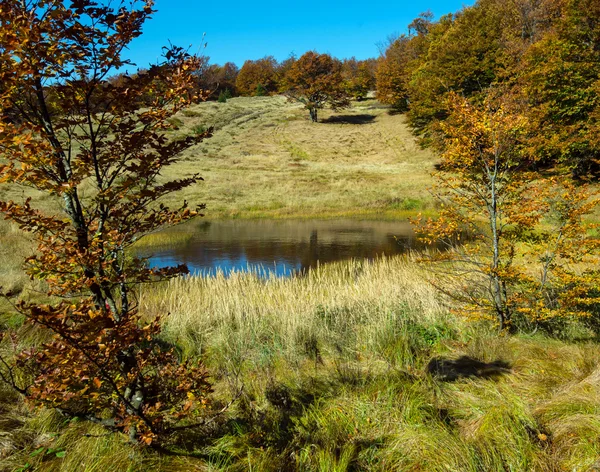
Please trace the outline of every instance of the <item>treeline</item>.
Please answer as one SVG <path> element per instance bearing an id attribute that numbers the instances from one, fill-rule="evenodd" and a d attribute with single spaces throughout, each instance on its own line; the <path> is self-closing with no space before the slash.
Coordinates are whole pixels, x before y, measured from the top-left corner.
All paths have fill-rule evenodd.
<path id="1" fill-rule="evenodd" d="M 201 57 L 201 63 L 195 74 L 195 92 L 200 93 L 203 99 L 223 101 L 234 96 L 263 96 L 287 92 L 290 86 L 290 82 L 294 75 L 293 66 L 300 60 L 293 55 L 279 63 L 273 56 L 268 56 L 255 60 L 247 60 L 240 69 L 232 62 L 228 62 L 222 65 L 211 64 L 208 56 Z M 342 76 L 342 88 L 351 98 L 362 99 L 366 97 L 368 92 L 375 89 L 375 77 L 378 63 L 377 59 L 358 60 L 354 58 L 339 60 L 328 55 L 320 55 L 328 58 L 333 65 L 331 70 Z M 126 81 L 126 74 L 121 74 L 110 79 L 114 83 Z M 307 57 L 313 52 L 308 52 L 301 57 Z"/>
<path id="2" fill-rule="evenodd" d="M 457 94 L 480 106 L 491 93 L 511 102 L 519 110 L 527 126 L 529 152 L 536 157 L 536 165 L 566 164 L 576 177 L 599 175 L 600 164 L 600 2 L 593 0 L 479 0 L 475 5 L 433 21 L 431 13 L 422 14 L 409 25 L 409 33 L 389 41 L 377 69 L 377 96 L 380 101 L 406 113 L 410 123 L 427 144 L 440 144 L 440 125 L 449 115 L 449 96 Z"/>
<path id="3" fill-rule="evenodd" d="M 301 59 L 311 55 L 314 51 L 309 51 L 300 58 L 293 55 L 280 62 L 272 56 L 266 56 L 260 59 L 245 61 L 241 68 L 231 62 L 227 62 L 223 65 L 211 64 L 208 56 L 201 57 L 199 66 L 195 73 L 195 83 L 193 92 L 204 100 L 217 100 L 224 101 L 228 98 L 241 96 L 246 97 L 271 95 L 288 92 L 294 74 L 293 67 Z M 331 70 L 342 77 L 341 89 L 351 98 L 358 100 L 365 98 L 370 91 L 375 90 L 375 75 L 377 71 L 378 63 L 377 59 L 358 60 L 354 58 L 339 60 L 327 54 L 318 54 L 327 58 L 332 64 Z M 123 85 L 131 78 L 125 72 L 112 77 L 108 82 L 113 85 Z M 148 70 L 141 70 L 132 76 L 147 74 Z"/>
<path id="4" fill-rule="evenodd" d="M 358 60 L 354 58 L 339 60 L 332 57 L 335 73 L 343 77 L 341 90 L 348 98 L 363 99 L 370 90 L 376 90 L 378 100 L 405 114 L 424 145 L 443 147 L 444 139 L 440 126 L 450 115 L 448 97 L 457 94 L 476 104 L 482 104 L 490 93 L 511 101 L 525 119 L 529 130 L 528 149 L 538 167 L 563 164 L 569 167 L 575 177 L 600 176 L 600 1 L 592 0 L 480 0 L 472 6 L 434 20 L 432 13 L 423 13 L 409 25 L 408 33 L 387 41 L 378 59 Z M 205 99 L 223 101 L 232 96 L 258 96 L 289 92 L 291 72 L 299 60 L 293 55 L 279 63 L 273 56 L 246 61 L 240 69 L 232 61 L 222 65 L 210 64 L 208 56 L 204 58 L 196 74 L 195 92 Z M 123 80 L 122 76 L 112 80 Z"/>

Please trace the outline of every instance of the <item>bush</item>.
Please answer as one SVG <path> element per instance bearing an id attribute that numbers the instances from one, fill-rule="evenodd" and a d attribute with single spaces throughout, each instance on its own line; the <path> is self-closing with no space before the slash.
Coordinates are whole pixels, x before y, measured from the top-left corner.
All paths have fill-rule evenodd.
<path id="1" fill-rule="evenodd" d="M 196 135 L 201 135 L 205 133 L 206 132 L 206 128 L 204 125 L 200 124 L 193 127 L 192 128 L 192 132 Z"/>
<path id="2" fill-rule="evenodd" d="M 255 96 L 266 96 L 268 95 L 268 91 L 267 90 L 262 84 L 258 84 L 256 88 Z"/>
<path id="3" fill-rule="evenodd" d="M 232 96 L 231 92 L 227 87 L 225 90 L 221 91 L 218 97 L 218 102 L 223 103 L 224 103 L 228 100 L 226 99 L 232 98 Z"/>

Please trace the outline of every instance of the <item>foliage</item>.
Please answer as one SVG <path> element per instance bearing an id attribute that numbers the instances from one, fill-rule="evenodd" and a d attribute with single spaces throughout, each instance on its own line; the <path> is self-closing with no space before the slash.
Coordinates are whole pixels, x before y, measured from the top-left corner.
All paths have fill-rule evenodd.
<path id="1" fill-rule="evenodd" d="M 434 190 L 441 203 L 440 217 L 435 220 L 430 219 L 420 228 L 429 243 L 440 238 L 451 241 L 469 238 L 453 250 L 433 256 L 433 261 L 443 264 L 442 276 L 434 283 L 445 288 L 445 292 L 463 302 L 462 310 L 472 315 L 494 315 L 500 328 L 515 328 L 512 324 L 515 314 L 524 315 L 529 323 L 538 324 L 555 317 L 591 317 L 590 307 L 597 305 L 599 300 L 595 292 L 598 240 L 589 235 L 590 226 L 583 223 L 582 218 L 592 212 L 599 200 L 586 186 L 578 188 L 566 180 L 555 177 L 542 179 L 532 171 L 532 162 L 524 144 L 528 127 L 527 121 L 507 98 L 498 99 L 490 91 L 481 108 L 456 95 L 450 95 L 450 116 L 442 126 L 447 138 L 439 176 L 441 184 Z"/>
<path id="2" fill-rule="evenodd" d="M 515 117 L 502 106 L 496 107 L 488 101 L 483 111 L 471 105 L 464 99 L 456 95 L 451 96 L 453 113 L 444 126 L 447 136 L 446 152 L 442 156 L 442 167 L 445 173 L 439 175 L 442 185 L 436 191 L 443 205 L 438 220 L 430 219 L 422 229 L 427 241 L 458 238 L 464 233 L 475 239 L 474 244 L 465 244 L 458 252 L 450 251 L 438 256 L 445 261 L 460 261 L 468 265 L 461 283 L 463 287 L 457 294 L 467 305 L 467 309 L 494 313 L 501 328 L 505 328 L 510 321 L 512 305 L 512 290 L 516 275 L 513 264 L 515 251 L 511 230 L 516 222 L 519 230 L 530 229 L 539 219 L 536 206 L 528 207 L 524 206 L 524 193 L 530 178 L 523 165 L 527 163 L 517 148 L 523 131 L 523 123 L 514 121 Z M 486 291 L 482 286 L 489 287 Z"/>
<path id="3" fill-rule="evenodd" d="M 259 84 L 257 84 L 255 93 L 253 94 L 256 96 L 266 96 L 268 95 L 267 90 L 260 82 Z"/>
<path id="4" fill-rule="evenodd" d="M 404 64 L 398 61 L 392 59 L 392 55 L 388 53 L 379 59 L 376 78 L 377 80 L 377 99 L 382 103 L 391 105 L 395 110 L 404 111 L 408 108 L 407 82 L 403 68 Z M 398 46 L 403 43 L 397 42 Z"/>
<path id="5" fill-rule="evenodd" d="M 227 99 L 232 98 L 232 94 L 229 88 L 226 88 L 226 89 L 220 92 L 218 98 L 218 102 L 222 103 L 226 103 Z"/>
<path id="6" fill-rule="evenodd" d="M 269 95 L 277 90 L 277 62 L 273 56 L 268 56 L 255 61 L 249 60 L 245 61 L 236 78 L 236 88 L 238 93 L 243 96 Z"/>
<path id="7" fill-rule="evenodd" d="M 210 65 L 207 69 L 203 76 L 203 84 L 201 83 L 199 87 L 200 91 L 205 90 L 211 91 L 219 96 L 224 93 L 226 98 L 232 98 L 236 93 L 236 82 L 239 71 L 238 67 L 233 62 L 226 62 L 223 66 L 215 65 Z"/>
<path id="8" fill-rule="evenodd" d="M 376 74 L 376 84 L 378 100 L 400 111 L 408 111 L 409 100 L 408 91 L 411 71 L 416 67 L 415 63 L 426 53 L 429 40 L 428 36 L 431 25 L 431 13 L 423 13 L 410 24 L 414 34 L 402 35 L 397 38 L 391 38 L 387 47 L 379 59 Z"/>
<path id="9" fill-rule="evenodd" d="M 450 116 L 446 105 L 449 94 L 458 93 L 477 103 L 484 102 L 487 88 L 501 84 L 521 101 L 529 126 L 531 153 L 537 156 L 538 165 L 567 165 L 576 177 L 584 179 L 597 174 L 599 149 L 598 139 L 600 60 L 598 44 L 600 10 L 594 0 L 518 0 L 510 2 L 499 0 L 480 0 L 472 6 L 433 22 L 431 16 L 423 15 L 414 21 L 408 34 L 390 42 L 380 60 L 377 76 L 378 99 L 406 112 L 410 123 L 423 138 L 423 143 L 444 146 L 443 133 L 438 125 Z"/>
<path id="10" fill-rule="evenodd" d="M 593 212 L 598 204 L 599 193 L 588 185 L 577 185 L 564 178 L 549 178 L 544 180 L 544 188 L 538 188 L 538 197 L 541 201 L 540 211 L 544 214 L 544 225 L 536 229 L 535 233 L 523 235 L 521 247 L 527 260 L 535 263 L 538 268 L 538 274 L 524 271 L 519 284 L 519 292 L 517 300 L 517 312 L 525 317 L 527 321 L 552 331 L 555 320 L 581 319 L 596 333 L 600 332 L 600 314 L 598 310 L 600 303 L 597 287 L 600 240 L 597 234 L 597 224 L 585 222 L 585 218 Z"/>
<path id="11" fill-rule="evenodd" d="M 299 58 L 290 68 L 285 78 L 285 93 L 291 101 L 297 101 L 303 104 L 309 111 L 312 122 L 318 122 L 318 110 L 328 105 L 335 110 L 349 106 L 349 96 L 344 86 L 344 81 L 341 71 L 342 67 L 340 62 L 327 54 L 319 54 L 310 50 Z"/>
<path id="12" fill-rule="evenodd" d="M 285 78 L 289 70 L 297 59 L 296 55 L 292 52 L 286 59 L 279 63 L 277 67 L 278 83 L 278 92 L 282 93 L 285 89 Z"/>
<path id="13" fill-rule="evenodd" d="M 529 114 L 532 128 L 538 131 L 531 143 L 532 151 L 543 157 L 546 162 L 558 162 L 568 165 L 576 177 L 584 180 L 599 173 L 600 145 L 598 138 L 600 134 L 600 50 L 598 46 L 600 35 L 600 12 L 597 2 L 568 2 L 560 22 L 550 31 L 528 49 L 523 60 L 523 74 L 521 81 L 524 87 L 523 93 L 529 105 Z"/>
<path id="14" fill-rule="evenodd" d="M 234 63 L 228 62 L 221 66 L 216 64 L 210 64 L 210 56 L 202 55 L 198 57 L 198 64 L 193 73 L 194 79 L 194 89 L 202 100 L 208 100 L 217 98 L 222 92 L 228 89 L 231 93 L 235 93 L 235 84 L 239 69 Z M 202 45 L 206 47 L 207 43 Z"/>
<path id="15" fill-rule="evenodd" d="M 361 61 L 356 60 L 354 57 L 350 59 L 345 59 L 342 63 L 342 75 L 345 81 L 345 86 L 348 93 L 352 98 L 358 100 L 365 99 L 369 91 L 375 89 L 375 72 L 376 62 L 374 59 Z"/>
<path id="16" fill-rule="evenodd" d="M 74 1 L 69 9 L 63 1 L 24 2 L 9 0 L 0 4 L 0 81 L 3 85 L 0 103 L 3 119 L 0 129 L 0 146 L 5 162 L 1 170 L 1 180 L 39 189 L 61 203 L 61 214 L 45 214 L 33 207 L 30 198 L 21 203 L 0 202 L 0 210 L 23 230 L 32 233 L 39 249 L 25 261 L 28 274 L 45 282 L 52 304 L 18 303 L 16 308 L 33 324 L 51 331 L 52 341 L 19 355 L 16 365 L 4 358 L 1 377 L 23 392 L 32 404 L 54 407 L 67 416 L 87 418 L 148 444 L 161 440 L 185 419 L 203 414 L 210 386 L 203 365 L 181 360 L 173 348 L 160 340 L 160 317 L 149 321 L 139 314 L 133 290 L 137 284 L 174 277 L 187 271 L 185 267 L 150 269 L 145 262 L 128 256 L 125 251 L 146 233 L 187 220 L 199 212 L 185 203 L 175 210 L 158 203 L 159 199 L 201 180 L 197 175 L 168 181 L 160 178 L 161 171 L 177 160 L 179 153 L 208 136 L 209 132 L 170 143 L 164 136 L 171 117 L 189 102 L 198 59 L 177 48 L 166 49 L 164 62 L 134 76 L 124 76 L 118 81 L 106 82 L 110 73 L 130 63 L 121 54 L 140 33 L 144 21 L 153 13 L 151 0 L 133 3 L 132 8 L 104 6 L 89 0 Z M 140 97 L 152 97 L 146 109 L 137 109 Z M 14 375 L 18 368 L 25 369 L 26 377 Z"/>

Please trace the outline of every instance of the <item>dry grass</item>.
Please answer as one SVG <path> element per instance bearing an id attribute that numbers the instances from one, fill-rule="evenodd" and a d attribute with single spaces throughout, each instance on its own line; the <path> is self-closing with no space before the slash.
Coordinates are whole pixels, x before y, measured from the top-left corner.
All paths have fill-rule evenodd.
<path id="1" fill-rule="evenodd" d="M 336 113 L 324 110 L 321 123 L 310 123 L 306 112 L 299 105 L 287 103 L 284 97 L 233 98 L 225 103 L 203 103 L 189 108 L 178 115 L 179 129 L 172 131 L 173 139 L 193 133 L 197 126 L 215 126 L 214 136 L 186 152 L 181 163 L 169 169 L 167 176 L 177 176 L 199 172 L 205 179 L 205 183 L 187 190 L 177 197 L 196 203 L 204 202 L 208 205 L 207 214 L 211 217 L 289 217 L 354 216 L 384 218 L 402 217 L 412 210 L 432 207 L 432 202 L 423 190 L 432 182 L 430 175 L 435 159 L 431 152 L 420 149 L 401 115 L 391 115 L 375 101 L 356 102 L 351 109 Z"/>
<path id="2" fill-rule="evenodd" d="M 220 350 L 220 342 L 227 344 L 234 341 L 230 336 L 235 330 L 235 338 L 246 345 L 237 347 L 250 351 L 238 353 L 247 359 L 256 350 L 267 349 L 266 342 L 273 342 L 281 353 L 292 359 L 299 347 L 306 342 L 321 342 L 341 330 L 354 331 L 358 345 L 375 345 L 386 325 L 393 322 L 397 310 L 416 315 L 422 323 L 434 325 L 446 312 L 436 295 L 434 289 L 419 276 L 420 269 L 409 258 L 382 258 L 373 263 L 365 261 L 349 261 L 322 266 L 299 278 L 259 278 L 256 274 L 238 273 L 225 277 L 222 273 L 214 277 L 189 277 L 176 279 L 159 288 L 155 287 L 141 291 L 140 310 L 150 316 L 169 313 L 165 326 L 167 335 L 194 355 L 206 349 Z M 260 341 L 263 335 L 271 338 Z M 333 347 L 325 344 L 324 349 Z"/>
<path id="3" fill-rule="evenodd" d="M 297 279 L 262 279 L 252 274 L 237 274 L 229 278 L 190 277 L 142 292 L 141 305 L 146 313 L 171 313 L 166 324 L 167 337 L 181 345 L 188 356 L 201 353 L 216 376 L 217 398 L 227 394 L 230 380 L 244 384 L 247 397 L 229 412 L 235 426 L 205 450 L 216 470 L 243 470 L 244 465 L 255 470 L 325 470 L 528 471 L 589 470 L 599 457 L 600 413 L 600 390 L 597 385 L 600 350 L 595 342 L 570 343 L 542 337 L 505 337 L 451 316 L 410 257 L 395 257 L 370 263 L 353 261 L 331 264 Z M 463 355 L 486 361 L 502 360 L 512 365 L 512 372 L 494 379 L 467 379 L 452 383 L 438 382 L 424 373 L 424 367 L 433 356 L 457 357 Z M 277 395 L 288 395 L 296 407 L 277 405 Z M 285 414 L 292 417 L 290 430 L 282 430 Z"/>
<path id="4" fill-rule="evenodd" d="M 0 434 L 0 464 L 11 471 L 29 462 L 31 470 L 58 471 L 137 470 L 306 471 L 394 470 L 453 471 L 588 471 L 600 455 L 600 390 L 598 386 L 600 351 L 595 342 L 566 342 L 543 337 L 503 336 L 450 315 L 435 291 L 424 282 L 422 270 L 407 255 L 373 261 L 350 261 L 326 265 L 300 278 L 264 279 L 248 273 L 225 277 L 191 277 L 145 288 L 140 295 L 141 310 L 148 315 L 171 313 L 165 320 L 165 336 L 182 347 L 184 357 L 202 356 L 213 374 L 216 403 L 226 401 L 241 384 L 245 392 L 214 430 L 188 442 L 196 457 L 171 457 L 130 449 L 119 436 L 103 436 L 101 430 L 83 423 L 65 423 L 56 415 L 13 410 L 8 417 L 17 428 Z M 472 378 L 446 384 L 425 373 L 427 362 L 436 355 L 453 358 L 463 355 L 486 361 L 502 360 L 512 365 L 512 372 L 493 379 Z M 55 451 L 64 451 L 64 457 L 55 457 Z"/>

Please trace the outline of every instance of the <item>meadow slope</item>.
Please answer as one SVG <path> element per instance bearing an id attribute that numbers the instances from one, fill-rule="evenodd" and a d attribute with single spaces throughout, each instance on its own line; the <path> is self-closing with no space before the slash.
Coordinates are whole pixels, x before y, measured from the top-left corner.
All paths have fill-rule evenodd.
<path id="1" fill-rule="evenodd" d="M 206 180 L 203 184 L 192 187 L 174 198 L 185 198 L 191 203 L 206 203 L 208 217 L 292 217 L 353 216 L 377 218 L 397 218 L 417 209 L 431 208 L 432 201 L 424 190 L 432 183 L 431 172 L 436 159 L 431 151 L 421 149 L 412 135 L 402 115 L 390 115 L 387 108 L 372 100 L 354 102 L 352 108 L 337 112 L 323 111 L 320 123 L 310 123 L 306 110 L 280 96 L 229 99 L 226 103 L 208 102 L 193 106 L 179 113 L 172 121 L 174 128 L 169 134 L 174 139 L 214 126 L 214 136 L 184 153 L 181 163 L 169 168 L 167 177 L 198 173 Z"/>

